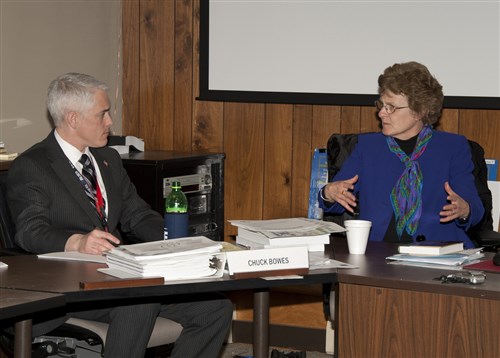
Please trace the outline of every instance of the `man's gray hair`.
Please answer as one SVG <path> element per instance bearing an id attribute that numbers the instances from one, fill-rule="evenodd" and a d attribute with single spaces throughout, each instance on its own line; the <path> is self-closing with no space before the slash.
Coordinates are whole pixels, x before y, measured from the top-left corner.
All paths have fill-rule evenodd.
<path id="1" fill-rule="evenodd" d="M 108 86 L 102 82 L 89 75 L 77 73 L 68 73 L 59 76 L 49 84 L 46 103 L 46 106 L 57 128 L 63 121 L 65 114 L 71 111 L 81 113 L 90 107 L 93 103 L 96 90 L 108 91 Z"/>

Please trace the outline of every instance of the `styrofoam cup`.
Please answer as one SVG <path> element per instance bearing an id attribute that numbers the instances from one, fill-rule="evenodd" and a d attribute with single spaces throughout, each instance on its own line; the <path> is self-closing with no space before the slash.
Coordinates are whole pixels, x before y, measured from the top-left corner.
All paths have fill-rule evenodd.
<path id="1" fill-rule="evenodd" d="M 343 223 L 346 229 L 348 248 L 350 254 L 365 254 L 369 235 L 370 230 L 372 225 L 371 221 L 361 220 L 347 220 Z"/>

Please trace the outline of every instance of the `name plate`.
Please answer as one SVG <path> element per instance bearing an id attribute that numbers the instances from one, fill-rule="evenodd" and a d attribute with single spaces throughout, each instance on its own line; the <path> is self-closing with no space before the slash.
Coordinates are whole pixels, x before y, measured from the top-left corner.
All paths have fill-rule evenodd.
<path id="1" fill-rule="evenodd" d="M 308 247 L 304 246 L 299 246 L 295 247 L 285 247 L 250 250 L 232 251 L 226 252 L 229 274 L 232 276 L 242 273 L 264 273 L 261 275 L 257 274 L 252 276 L 256 277 L 263 276 L 269 276 L 269 273 L 277 275 L 279 270 L 289 274 L 303 272 L 307 272 L 309 265 Z"/>

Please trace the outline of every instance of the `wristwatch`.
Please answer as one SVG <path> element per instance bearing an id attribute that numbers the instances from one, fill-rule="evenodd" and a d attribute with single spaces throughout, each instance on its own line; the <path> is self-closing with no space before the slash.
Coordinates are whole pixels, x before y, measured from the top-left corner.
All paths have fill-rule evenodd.
<path id="1" fill-rule="evenodd" d="M 326 185 L 322 187 L 320 191 L 320 196 L 323 200 L 324 201 L 330 203 L 334 202 L 333 201 L 326 198 L 324 191 L 324 190 L 326 186 Z"/>
<path id="2" fill-rule="evenodd" d="M 466 217 L 461 217 L 457 219 L 460 226 L 461 225 L 465 225 L 467 224 L 469 220 L 470 214 Z"/>

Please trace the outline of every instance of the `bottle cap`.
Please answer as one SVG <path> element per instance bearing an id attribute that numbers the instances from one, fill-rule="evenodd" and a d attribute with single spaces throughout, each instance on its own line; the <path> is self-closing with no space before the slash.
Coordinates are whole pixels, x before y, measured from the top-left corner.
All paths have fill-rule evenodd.
<path id="1" fill-rule="evenodd" d="M 174 189 L 180 189 L 181 187 L 181 185 L 179 181 L 173 181 L 171 187 Z"/>

